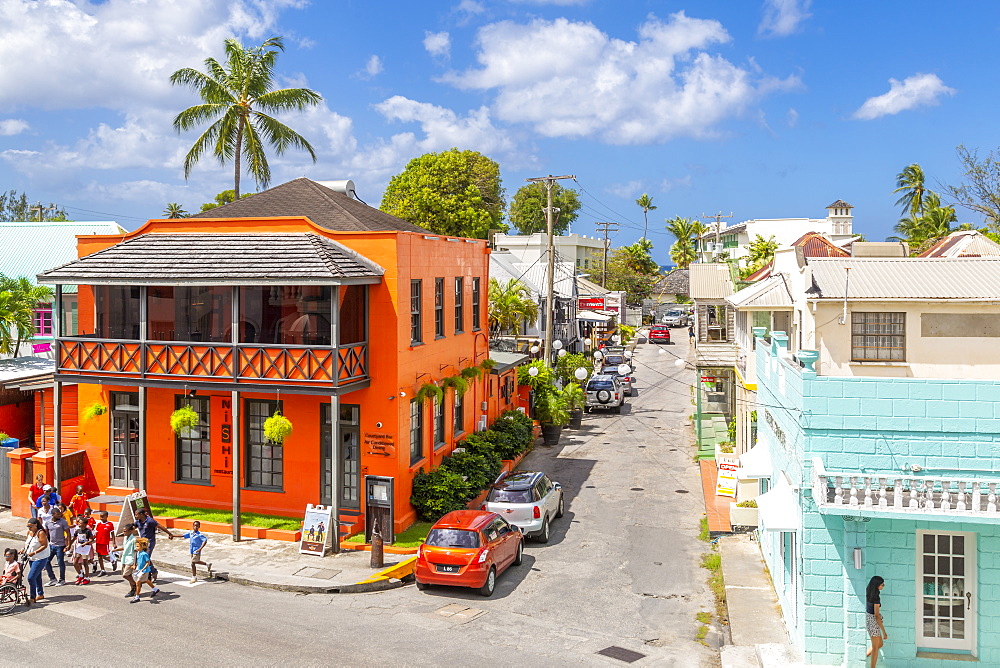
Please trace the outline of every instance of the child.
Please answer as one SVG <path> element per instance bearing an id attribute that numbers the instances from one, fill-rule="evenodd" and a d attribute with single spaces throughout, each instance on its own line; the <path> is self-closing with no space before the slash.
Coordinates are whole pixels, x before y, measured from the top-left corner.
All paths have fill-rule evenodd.
<path id="1" fill-rule="evenodd" d="M 0 576 L 0 584 L 16 583 L 20 570 L 20 565 L 17 560 L 18 554 L 17 550 L 13 548 L 8 548 L 4 550 L 5 564 L 2 576 Z"/>
<path id="2" fill-rule="evenodd" d="M 41 521 L 42 525 L 51 520 L 53 512 L 55 509 L 49 502 L 49 498 L 48 495 L 41 497 L 41 504 L 36 510 L 35 517 Z"/>
<path id="3" fill-rule="evenodd" d="M 159 593 L 159 589 L 149 580 L 152 572 L 152 563 L 148 554 L 149 541 L 145 538 L 140 538 L 136 540 L 136 549 L 137 551 L 135 569 L 135 580 L 136 584 L 133 598 L 131 599 L 131 603 L 138 602 L 143 583 L 149 583 L 152 588 L 151 596 L 154 597 Z"/>
<path id="4" fill-rule="evenodd" d="M 197 564 L 205 565 L 210 577 L 212 576 L 212 564 L 204 562 L 201 558 L 201 552 L 208 540 L 206 536 L 200 532 L 200 521 L 194 521 L 192 531 L 184 534 L 182 538 L 188 538 L 190 541 L 190 550 L 191 568 L 192 576 L 190 581 L 193 585 L 197 580 Z"/>
<path id="5" fill-rule="evenodd" d="M 78 485 L 76 489 L 76 494 L 70 499 L 70 508 L 74 517 L 74 518 L 84 514 L 89 507 L 86 494 L 85 494 L 83 485 Z"/>
<path id="6" fill-rule="evenodd" d="M 111 548 L 112 542 L 117 547 L 116 540 L 114 536 L 114 524 L 108 521 L 108 512 L 103 510 L 99 512 L 100 520 L 95 526 L 94 530 L 95 534 L 95 544 L 97 556 L 99 564 L 99 576 L 107 576 L 104 561 L 106 557 L 111 565 L 111 570 L 114 571 L 114 566 L 111 554 Z"/>
<path id="7" fill-rule="evenodd" d="M 93 517 L 93 513 L 92 509 L 88 507 L 84 510 L 83 516 L 86 520 L 87 528 L 91 530 L 91 531 L 95 531 L 97 520 Z"/>
<path id="8" fill-rule="evenodd" d="M 93 532 L 87 527 L 85 518 L 82 515 L 77 518 L 77 528 L 73 530 L 72 534 L 74 549 L 74 566 L 78 574 L 76 585 L 85 585 L 90 583 L 89 574 L 89 562 L 93 553 L 94 536 Z"/>
<path id="9" fill-rule="evenodd" d="M 68 508 L 65 503 L 59 502 L 53 505 L 60 510 L 64 519 L 73 526 L 75 526 L 75 518 L 72 517 Z"/>

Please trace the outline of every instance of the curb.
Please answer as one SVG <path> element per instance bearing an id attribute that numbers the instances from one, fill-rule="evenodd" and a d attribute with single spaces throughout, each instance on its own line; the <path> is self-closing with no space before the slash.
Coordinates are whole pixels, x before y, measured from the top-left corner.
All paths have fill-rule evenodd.
<path id="1" fill-rule="evenodd" d="M 260 581 L 245 577 L 224 572 L 216 572 L 214 578 L 241 585 L 294 593 L 313 594 L 337 594 L 366 593 L 385 591 L 405 586 L 412 578 L 380 580 L 376 582 L 322 586 L 318 586 L 272 583 Z M 178 572 L 184 575 L 190 567 L 190 563 L 181 565 L 158 560 L 155 562 L 165 570 Z M 26 536 L 0 529 L 0 538 L 24 541 Z"/>

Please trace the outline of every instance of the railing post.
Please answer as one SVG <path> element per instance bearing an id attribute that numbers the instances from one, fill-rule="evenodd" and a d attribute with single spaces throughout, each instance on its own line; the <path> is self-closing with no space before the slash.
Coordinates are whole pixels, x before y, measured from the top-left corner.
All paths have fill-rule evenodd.
<path id="1" fill-rule="evenodd" d="M 843 490 L 843 476 L 835 476 L 835 482 L 834 505 L 844 505 Z"/>
<path id="2" fill-rule="evenodd" d="M 872 482 L 872 476 L 864 476 L 864 483 L 865 487 L 864 494 L 864 505 L 867 509 L 873 507 L 872 490 L 871 484 Z"/>
<path id="3" fill-rule="evenodd" d="M 981 495 L 981 485 L 979 481 L 972 481 L 972 491 L 971 508 L 972 512 L 981 512 L 981 504 L 982 500 Z"/>
<path id="4" fill-rule="evenodd" d="M 940 510 L 946 511 L 951 509 L 950 486 L 950 481 L 946 480 L 942 480 L 941 483 L 942 487 L 942 491 L 940 505 Z"/>
<path id="5" fill-rule="evenodd" d="M 911 509 L 919 509 L 920 505 L 920 489 L 917 479 L 907 478 L 906 480 L 910 495 L 908 507 Z"/>
<path id="6" fill-rule="evenodd" d="M 879 508 L 883 509 L 887 508 L 887 479 L 883 477 L 878 478 L 880 487 L 879 492 Z"/>
<path id="7" fill-rule="evenodd" d="M 857 476 L 849 476 L 849 480 L 850 488 L 849 492 L 850 496 L 849 503 L 850 506 L 859 506 L 857 483 Z"/>

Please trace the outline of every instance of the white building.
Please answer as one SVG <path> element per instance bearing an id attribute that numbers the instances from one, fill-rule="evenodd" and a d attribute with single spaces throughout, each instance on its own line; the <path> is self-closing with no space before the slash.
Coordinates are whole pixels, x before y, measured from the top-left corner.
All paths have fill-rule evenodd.
<path id="1" fill-rule="evenodd" d="M 604 239 L 576 234 L 553 236 L 553 242 L 557 255 L 557 259 L 562 262 L 573 262 L 578 272 L 584 272 L 591 268 L 595 255 L 602 255 L 604 251 Z M 493 238 L 496 250 L 507 250 L 521 262 L 531 264 L 544 262 L 547 245 L 547 236 L 544 232 L 530 235 L 516 235 L 498 234 Z"/>

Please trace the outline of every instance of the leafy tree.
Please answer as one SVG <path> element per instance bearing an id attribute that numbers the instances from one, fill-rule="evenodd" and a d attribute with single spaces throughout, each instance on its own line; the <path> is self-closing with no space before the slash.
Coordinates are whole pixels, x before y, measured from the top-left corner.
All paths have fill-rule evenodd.
<path id="1" fill-rule="evenodd" d="M 621 248 L 624 252 L 623 259 L 627 267 L 636 273 L 645 274 L 654 274 L 659 272 L 659 265 L 652 259 L 651 254 L 653 246 L 652 242 L 646 238 L 642 238 L 635 243 Z"/>
<path id="2" fill-rule="evenodd" d="M 384 193 L 380 210 L 439 234 L 485 239 L 491 229 L 508 229 L 501 221 L 506 207 L 505 192 L 501 185 L 499 164 L 476 151 L 452 149 L 438 153 L 428 153 L 411 160 L 403 171 L 391 179 Z"/>
<path id="3" fill-rule="evenodd" d="M 626 292 L 626 301 L 631 304 L 639 303 L 644 299 L 649 298 L 655 285 L 662 277 L 659 272 L 659 266 L 647 255 L 652 244 L 647 240 L 641 239 L 631 246 L 614 249 L 609 256 L 606 268 L 606 277 L 605 287 L 610 290 Z M 594 275 L 604 275 L 605 269 L 602 256 L 595 254 L 591 264 Z"/>
<path id="4" fill-rule="evenodd" d="M 978 157 L 978 150 L 968 150 L 964 145 L 959 145 L 956 150 L 964 171 L 965 182 L 957 186 L 945 186 L 945 191 L 957 204 L 983 215 L 987 226 L 992 232 L 1000 232 L 1000 153 L 992 151 L 981 161 Z"/>
<path id="5" fill-rule="evenodd" d="M 746 266 L 740 270 L 741 277 L 746 277 L 759 270 L 772 261 L 778 246 L 773 235 L 767 239 L 758 234 L 755 238 L 748 246 L 748 254 L 746 258 Z"/>
<path id="6" fill-rule="evenodd" d="M 670 257 L 679 268 L 687 268 L 697 257 L 695 246 L 697 240 L 707 229 L 701 222 L 692 219 L 676 216 L 672 219 L 668 219 L 665 228 L 678 240 L 671 246 Z"/>
<path id="7" fill-rule="evenodd" d="M 647 238 L 648 222 L 648 211 L 658 209 L 653 203 L 653 199 L 645 193 L 642 196 L 635 200 L 636 204 L 643 210 L 644 218 L 644 227 L 643 238 Z"/>
<path id="8" fill-rule="evenodd" d="M 951 224 L 957 221 L 957 216 L 954 208 L 950 206 L 942 206 L 939 195 L 929 192 L 925 202 L 925 214 L 916 218 L 912 216 L 901 219 L 894 228 L 898 235 L 888 239 L 908 242 L 914 253 L 919 253 L 935 241 L 955 231 Z M 971 225 L 966 224 L 956 229 L 971 229 Z"/>
<path id="9" fill-rule="evenodd" d="M 51 302 L 53 295 L 52 289 L 46 286 L 37 286 L 26 277 L 12 278 L 0 274 L 0 354 L 16 354 L 23 342 L 31 339 L 36 332 L 33 313 L 39 303 Z"/>
<path id="10" fill-rule="evenodd" d="M 282 37 L 271 37 L 258 47 L 245 48 L 238 40 L 232 38 L 225 40 L 226 62 L 225 67 L 212 57 L 205 60 L 207 74 L 191 68 L 182 68 L 171 75 L 171 83 L 190 87 L 196 91 L 203 102 L 178 113 L 172 124 L 179 133 L 211 121 L 210 126 L 201 134 L 185 157 L 184 174 L 187 179 L 196 163 L 209 151 L 223 164 L 229 161 L 234 163 L 234 192 L 239 197 L 244 149 L 248 170 L 260 188 L 267 187 L 271 174 L 264 148 L 265 143 L 270 144 L 279 157 L 291 146 L 307 151 L 315 163 L 317 154 L 307 140 L 269 114 L 292 110 L 301 111 L 318 104 L 323 99 L 318 93 L 306 88 L 273 89 L 273 71 L 278 52 L 284 50 Z"/>
<path id="11" fill-rule="evenodd" d="M 489 282 L 488 299 L 488 318 L 491 332 L 494 336 L 513 331 L 517 340 L 522 324 L 532 324 L 537 320 L 539 313 L 538 305 L 534 300 L 530 290 L 525 284 L 515 279 L 510 279 L 502 283 L 492 277 Z"/>
<path id="12" fill-rule="evenodd" d="M 231 203 L 236 199 L 235 194 L 235 190 L 229 189 L 221 192 L 216 195 L 213 202 L 205 203 L 201 205 L 200 211 L 203 212 Z M 247 198 L 257 193 L 245 193 L 240 195 L 240 199 Z"/>
<path id="13" fill-rule="evenodd" d="M 40 202 L 34 205 L 30 204 L 28 197 L 25 193 L 19 195 L 14 189 L 7 192 L 0 192 L 0 221 L 67 221 L 67 215 L 64 209 L 52 203 L 47 206 L 42 206 Z"/>
<path id="14" fill-rule="evenodd" d="M 520 233 L 525 235 L 548 231 L 545 210 L 547 203 L 547 186 L 540 182 L 533 182 L 522 187 L 516 192 L 510 205 L 509 220 Z M 553 233 L 559 235 L 565 234 L 571 223 L 577 219 L 580 204 L 577 192 L 554 183 L 552 187 L 553 207 L 559 210 L 553 217 Z"/>
<path id="15" fill-rule="evenodd" d="M 902 207 L 903 214 L 908 214 L 915 219 L 925 214 L 925 198 L 933 193 L 925 187 L 925 174 L 919 164 L 914 163 L 906 167 L 897 176 L 897 187 L 892 193 L 902 193 L 895 204 Z"/>
<path id="16" fill-rule="evenodd" d="M 164 216 L 169 219 L 174 219 L 189 217 L 188 211 L 184 210 L 181 204 L 174 202 L 167 204 L 163 212 Z"/>

